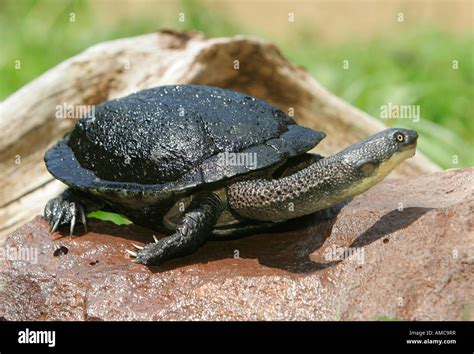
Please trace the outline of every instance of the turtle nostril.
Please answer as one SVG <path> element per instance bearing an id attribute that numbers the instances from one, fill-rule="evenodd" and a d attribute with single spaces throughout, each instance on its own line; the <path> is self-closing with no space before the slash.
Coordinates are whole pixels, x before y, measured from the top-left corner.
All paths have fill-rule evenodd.
<path id="1" fill-rule="evenodd" d="M 406 135 L 406 144 L 411 145 L 417 142 L 418 137 L 418 133 L 417 132 L 413 130 L 409 130 L 407 134 Z"/>

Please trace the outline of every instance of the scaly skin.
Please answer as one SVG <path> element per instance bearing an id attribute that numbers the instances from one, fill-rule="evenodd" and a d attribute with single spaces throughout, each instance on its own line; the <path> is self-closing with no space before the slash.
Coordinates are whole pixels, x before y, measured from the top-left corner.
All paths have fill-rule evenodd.
<path id="1" fill-rule="evenodd" d="M 388 129 L 370 137 L 366 140 L 351 146 L 332 156 L 315 162 L 308 167 L 296 173 L 286 177 L 274 180 L 266 180 L 262 179 L 239 182 L 230 186 L 227 191 L 229 207 L 242 216 L 254 220 L 280 222 L 312 213 L 327 208 L 367 190 L 384 178 L 405 159 L 414 155 L 416 147 L 417 132 L 404 129 Z"/>
<path id="2" fill-rule="evenodd" d="M 138 250 L 137 252 L 126 250 L 132 257 L 137 257 L 132 261 L 148 265 L 157 265 L 168 259 L 186 255 L 192 253 L 206 242 L 217 219 L 222 209 L 222 203 L 218 196 L 212 193 L 210 193 L 200 197 L 193 203 L 185 214 L 177 228 L 175 233 L 162 239 L 155 239 L 155 243 L 151 243 L 147 244 L 143 247 L 134 245 Z"/>

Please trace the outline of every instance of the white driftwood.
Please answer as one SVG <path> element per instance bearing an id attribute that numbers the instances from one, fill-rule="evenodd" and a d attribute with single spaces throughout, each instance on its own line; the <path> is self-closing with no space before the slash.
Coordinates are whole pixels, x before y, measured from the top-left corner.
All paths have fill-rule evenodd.
<path id="1" fill-rule="evenodd" d="M 257 38 L 240 36 L 208 39 L 198 33 L 164 31 L 157 33 L 100 43 L 56 66 L 13 94 L 0 104 L 0 237 L 41 212 L 46 201 L 57 194 L 63 187 L 58 181 L 54 181 L 45 168 L 43 161 L 44 151 L 75 124 L 76 119 L 57 119 L 54 114 L 60 105 L 93 105 L 143 89 L 166 84 L 187 83 L 211 85 L 234 89 L 269 101 L 287 113 L 294 112 L 294 118 L 299 124 L 327 132 L 327 137 L 316 149 L 321 154 L 331 154 L 386 127 L 374 118 L 346 103 L 326 90 L 303 69 L 287 61 L 274 45 Z M 408 176 L 431 172 L 439 168 L 422 155 L 418 153 L 416 157 L 403 164 L 393 175 Z"/>

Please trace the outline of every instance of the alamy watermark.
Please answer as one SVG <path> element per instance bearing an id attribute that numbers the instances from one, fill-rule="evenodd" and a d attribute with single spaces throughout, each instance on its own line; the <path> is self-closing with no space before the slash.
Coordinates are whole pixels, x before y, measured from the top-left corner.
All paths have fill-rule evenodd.
<path id="1" fill-rule="evenodd" d="M 218 154 L 218 164 L 221 166 L 244 166 L 253 170 L 257 168 L 257 153 L 234 153 L 226 151 Z"/>
<path id="2" fill-rule="evenodd" d="M 95 106 L 91 105 L 75 105 L 65 102 L 61 105 L 57 105 L 55 111 L 55 117 L 58 119 L 67 119 L 94 118 L 95 116 Z"/>
<path id="3" fill-rule="evenodd" d="M 341 247 L 334 245 L 330 247 L 326 248 L 324 252 L 324 256 L 326 261 L 338 261 L 346 259 L 357 262 L 360 265 L 364 264 L 365 257 L 364 256 L 364 248 L 360 247 Z"/>
<path id="4" fill-rule="evenodd" d="M 380 117 L 383 119 L 409 119 L 416 123 L 420 121 L 420 105 L 395 104 L 389 102 L 387 104 L 380 106 Z"/>
<path id="5" fill-rule="evenodd" d="M 18 332 L 18 344 L 45 344 L 49 347 L 55 347 L 56 331 L 50 331 L 44 330 L 46 331 L 30 330 L 28 327 L 24 330 Z"/>
<path id="6" fill-rule="evenodd" d="M 34 247 L 23 247 L 25 246 L 12 247 L 7 245 L 0 247 L 0 261 L 25 261 L 34 264 L 38 263 L 38 248 Z"/>

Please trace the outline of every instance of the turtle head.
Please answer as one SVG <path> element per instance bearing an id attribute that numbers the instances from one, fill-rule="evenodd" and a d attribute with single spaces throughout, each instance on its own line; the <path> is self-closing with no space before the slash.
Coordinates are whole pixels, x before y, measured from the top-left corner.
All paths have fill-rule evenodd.
<path id="1" fill-rule="evenodd" d="M 377 133 L 362 141 L 343 150 L 334 156 L 341 164 L 350 171 L 349 173 L 353 177 L 348 179 L 348 184 L 345 189 L 348 195 L 354 196 L 368 189 L 383 179 L 395 168 L 407 158 L 414 156 L 416 150 L 416 146 L 418 135 L 416 131 L 399 128 L 391 128 Z"/>

